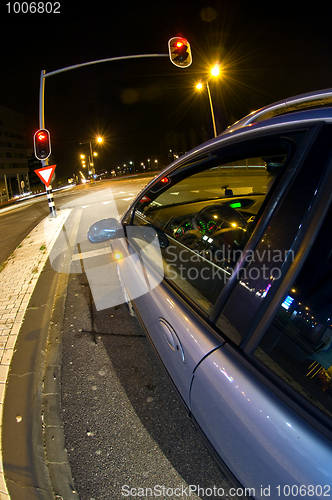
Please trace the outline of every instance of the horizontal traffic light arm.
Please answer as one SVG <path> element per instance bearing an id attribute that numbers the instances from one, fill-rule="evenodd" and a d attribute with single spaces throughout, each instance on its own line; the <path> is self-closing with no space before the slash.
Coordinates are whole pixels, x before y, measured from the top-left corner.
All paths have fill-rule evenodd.
<path id="1" fill-rule="evenodd" d="M 95 64 L 114 61 L 144 58 L 165 57 L 169 57 L 169 54 L 142 54 L 138 55 L 121 56 L 103 59 L 88 62 L 74 65 L 59 69 L 48 73 L 44 70 L 41 71 L 40 83 L 39 104 L 39 125 L 40 129 L 43 129 L 45 125 L 44 112 L 44 102 L 45 82 L 45 78 L 51 76 L 64 72 Z"/>
<path id="2" fill-rule="evenodd" d="M 53 75 L 79 68 L 90 65 L 107 62 L 130 59 L 146 58 L 159 57 L 169 57 L 169 55 L 167 54 L 140 54 L 142 55 L 138 55 L 122 56 L 109 58 L 97 60 L 70 66 L 57 70 L 48 73 L 44 73 L 43 77 L 53 76 Z"/>

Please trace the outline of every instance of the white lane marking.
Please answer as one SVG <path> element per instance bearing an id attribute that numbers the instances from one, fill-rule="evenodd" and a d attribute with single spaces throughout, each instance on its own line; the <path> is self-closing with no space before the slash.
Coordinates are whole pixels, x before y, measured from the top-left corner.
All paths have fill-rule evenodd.
<path id="1" fill-rule="evenodd" d="M 86 258 L 90 258 L 98 256 L 112 253 L 112 251 L 110 247 L 106 247 L 106 248 L 99 249 L 97 250 L 93 250 L 86 252 L 81 253 L 73 255 L 71 260 L 74 261 L 80 260 L 81 258 L 85 259 Z"/>

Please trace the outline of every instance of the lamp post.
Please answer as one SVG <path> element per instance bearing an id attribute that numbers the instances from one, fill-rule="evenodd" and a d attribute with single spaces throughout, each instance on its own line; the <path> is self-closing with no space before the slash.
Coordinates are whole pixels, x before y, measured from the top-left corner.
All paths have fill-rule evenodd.
<path id="1" fill-rule="evenodd" d="M 97 153 L 92 151 L 92 141 L 89 141 L 85 142 L 81 142 L 79 143 L 80 145 L 85 144 L 89 144 L 90 151 L 89 164 L 89 165 L 91 168 L 92 175 L 96 174 L 95 173 L 95 170 L 93 162 L 93 156 L 97 156 Z M 96 139 L 96 140 L 98 143 L 102 143 L 103 142 L 103 138 L 100 136 L 99 135 Z M 83 156 L 82 154 L 81 157 Z"/>
<path id="2" fill-rule="evenodd" d="M 211 114 L 213 123 L 214 137 L 217 137 L 217 132 L 216 128 L 215 117 L 213 105 L 212 100 L 210 89 L 208 81 L 206 83 L 208 94 L 211 111 Z"/>
<path id="3" fill-rule="evenodd" d="M 211 115 L 213 124 L 214 137 L 217 137 L 217 130 L 216 128 L 215 115 L 212 100 L 209 83 L 209 82 L 208 78 L 205 83 L 207 89 L 210 107 L 211 111 Z M 211 70 L 211 74 L 213 77 L 217 77 L 220 73 L 220 67 L 217 63 Z M 200 90 L 203 88 L 203 83 L 199 82 L 196 86 L 197 89 Z"/>
<path id="4" fill-rule="evenodd" d="M 132 166 L 129 168 L 133 168 L 133 174 L 135 174 L 135 163 L 132 161 L 131 161 L 128 163 Z"/>

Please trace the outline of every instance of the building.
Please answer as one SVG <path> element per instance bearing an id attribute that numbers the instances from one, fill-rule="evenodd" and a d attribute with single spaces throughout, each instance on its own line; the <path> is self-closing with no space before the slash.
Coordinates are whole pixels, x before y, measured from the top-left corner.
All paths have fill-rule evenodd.
<path id="1" fill-rule="evenodd" d="M 0 203 L 8 200 L 17 194 L 21 195 L 24 191 L 30 191 L 28 162 L 26 144 L 25 115 L 0 105 Z"/>

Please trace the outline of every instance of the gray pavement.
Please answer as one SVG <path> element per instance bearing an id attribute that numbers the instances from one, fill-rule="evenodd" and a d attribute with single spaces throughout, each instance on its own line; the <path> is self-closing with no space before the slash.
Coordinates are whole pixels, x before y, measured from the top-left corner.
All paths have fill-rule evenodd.
<path id="1" fill-rule="evenodd" d="M 151 345 L 136 319 L 130 316 L 124 304 L 107 310 L 96 311 L 92 302 L 86 275 L 70 275 L 64 321 L 61 379 L 62 393 L 62 406 L 66 446 L 76 491 L 82 500 L 123 499 L 131 488 L 135 494 L 148 488 L 157 493 L 156 487 L 163 487 L 168 493 L 161 498 L 177 498 L 175 492 L 188 491 L 188 485 L 198 485 L 206 489 L 215 485 L 227 489 L 230 485 L 209 454 L 171 387 Z M 197 499 L 198 495 L 192 493 L 190 498 Z"/>
<path id="2" fill-rule="evenodd" d="M 50 249 L 68 214 L 64 209 L 55 231 L 55 219 L 48 237 L 42 223 L 24 240 L 1 273 L 5 273 L 10 262 L 20 262 L 17 256 L 21 253 L 21 262 L 16 279 L 12 279 L 14 268 L 9 267 L 7 283 L 12 282 L 13 289 L 2 288 L 8 302 L 2 305 L 2 359 L 0 365 L 0 407 L 2 418 L 2 455 L 0 482 L 0 499 L 25 500 L 46 500 L 65 499 L 97 500 L 140 497 L 187 498 L 189 486 L 209 492 L 214 486 L 228 491 L 231 485 L 212 459 L 176 397 L 148 340 L 135 318 L 131 317 L 123 304 L 96 312 L 84 266 L 93 255 L 87 253 L 84 262 L 67 252 L 62 256 L 75 274 L 61 274 L 53 268 L 47 258 Z M 67 234 L 68 249 L 75 245 L 81 208 L 73 218 L 73 235 Z M 204 498 L 204 494 L 191 492 L 190 499 Z M 97 266 L 103 252 L 96 252 Z M 30 256 L 39 257 L 38 265 Z M 208 498 L 221 498 L 207 493 Z M 27 272 L 27 282 L 21 277 Z"/>

